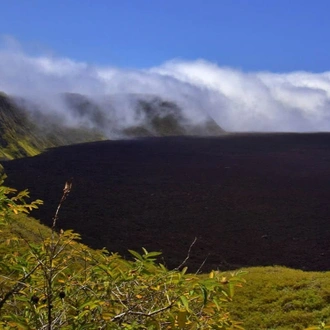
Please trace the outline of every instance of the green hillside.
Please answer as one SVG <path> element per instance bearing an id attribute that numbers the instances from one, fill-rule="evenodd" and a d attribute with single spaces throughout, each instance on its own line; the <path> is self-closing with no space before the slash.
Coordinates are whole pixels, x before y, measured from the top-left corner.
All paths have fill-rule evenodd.
<path id="1" fill-rule="evenodd" d="M 55 110 L 50 108 L 46 111 L 42 107 L 49 107 L 51 102 L 43 106 L 33 103 L 33 101 L 22 98 L 15 98 L 0 92 L 0 159 L 11 159 L 28 156 L 34 156 L 47 148 L 107 139 L 130 138 L 156 136 L 175 136 L 189 135 L 212 136 L 224 134 L 224 130 L 210 117 L 200 122 L 192 122 L 186 112 L 174 102 L 165 100 L 153 95 L 136 95 L 129 94 L 121 95 L 103 96 L 96 100 L 81 94 L 67 93 L 55 96 L 60 108 Z M 129 104 L 122 103 L 122 97 Z M 65 115 L 60 112 L 65 110 Z M 123 118 L 122 113 L 126 113 Z"/>
<path id="2" fill-rule="evenodd" d="M 36 123 L 30 113 L 22 107 L 17 105 L 12 98 L 3 93 L 0 93 L 0 159 L 11 159 L 29 156 L 33 156 L 41 152 L 47 148 L 83 142 L 95 141 L 105 139 L 101 133 L 83 128 L 80 129 L 64 127 L 54 122 L 50 122 L 47 126 L 41 126 Z"/>

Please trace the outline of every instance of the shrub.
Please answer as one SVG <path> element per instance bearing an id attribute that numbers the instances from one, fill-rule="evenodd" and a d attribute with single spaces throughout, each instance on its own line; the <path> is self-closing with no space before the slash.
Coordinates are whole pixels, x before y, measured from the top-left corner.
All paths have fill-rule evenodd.
<path id="1" fill-rule="evenodd" d="M 188 273 L 184 263 L 174 270 L 169 270 L 163 265 L 156 262 L 160 252 L 150 252 L 143 248 L 141 253 L 130 251 L 135 260 L 129 261 L 124 259 L 117 254 L 102 250 L 95 251 L 79 243 L 80 235 L 70 230 L 55 232 L 59 209 L 71 190 L 71 182 L 65 184 L 64 192 L 53 220 L 53 226 L 47 234 L 40 232 L 32 241 L 13 231 L 6 241 L 7 250 L 0 264 L 0 325 L 2 329 L 174 329 L 242 329 L 239 323 L 232 320 L 226 308 L 227 303 L 231 301 L 234 294 L 234 288 L 241 285 L 243 272 L 237 272 L 227 275 L 213 270 L 207 277 Z M 29 196 L 27 191 L 17 193 L 15 189 L 3 186 L 4 175 L 0 180 L 0 222 L 2 230 L 17 221 L 17 216 L 22 213 L 28 213 L 42 202 L 39 200 L 30 203 L 26 201 Z"/>

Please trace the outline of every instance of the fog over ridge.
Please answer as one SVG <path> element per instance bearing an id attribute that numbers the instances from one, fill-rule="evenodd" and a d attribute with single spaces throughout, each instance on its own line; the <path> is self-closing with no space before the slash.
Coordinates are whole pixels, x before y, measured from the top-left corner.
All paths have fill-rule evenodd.
<path id="1" fill-rule="evenodd" d="M 77 93 L 85 95 L 102 104 L 105 95 L 113 98 L 113 106 L 121 126 L 138 120 L 133 104 L 135 95 L 155 95 L 165 100 L 174 102 L 183 109 L 184 116 L 194 123 L 204 122 L 210 115 L 220 127 L 228 131 L 291 131 L 295 132 L 312 131 L 330 131 L 330 72 L 319 73 L 303 72 L 274 73 L 268 72 L 245 72 L 234 68 L 224 67 L 201 59 L 193 61 L 171 60 L 159 66 L 146 69 L 126 69 L 93 65 L 66 58 L 42 55 L 32 56 L 20 49 L 1 47 L 0 52 L 0 90 L 8 94 L 25 98 L 39 104 L 44 111 L 52 111 L 67 116 L 66 106 L 58 96 L 62 93 Z M 80 120 L 71 116 L 68 120 L 78 125 Z"/>

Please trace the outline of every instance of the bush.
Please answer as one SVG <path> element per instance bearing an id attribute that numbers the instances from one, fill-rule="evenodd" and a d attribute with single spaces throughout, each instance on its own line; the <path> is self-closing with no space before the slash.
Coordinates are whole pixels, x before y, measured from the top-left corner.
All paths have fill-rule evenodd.
<path id="1" fill-rule="evenodd" d="M 226 308 L 227 303 L 231 301 L 234 294 L 234 288 L 241 285 L 243 272 L 237 272 L 226 276 L 218 271 L 212 271 L 207 277 L 188 273 L 184 263 L 174 270 L 169 270 L 163 265 L 156 262 L 160 252 L 150 252 L 142 248 L 142 253 L 131 251 L 134 261 L 128 261 L 117 255 L 104 250 L 95 251 L 79 243 L 80 235 L 71 231 L 55 231 L 59 209 L 71 190 L 71 182 L 65 184 L 64 192 L 53 220 L 53 226 L 47 234 L 40 232 L 33 240 L 27 239 L 17 232 L 12 232 L 6 241 L 7 250 L 0 264 L 0 325 L 2 329 L 174 329 L 242 329 L 239 323 L 232 320 Z M 20 213 L 28 213 L 42 202 L 39 200 L 29 203 L 25 201 L 29 197 L 27 191 L 17 193 L 15 189 L 3 186 L 4 175 L 0 180 L 0 224 L 3 230 L 13 224 Z"/>

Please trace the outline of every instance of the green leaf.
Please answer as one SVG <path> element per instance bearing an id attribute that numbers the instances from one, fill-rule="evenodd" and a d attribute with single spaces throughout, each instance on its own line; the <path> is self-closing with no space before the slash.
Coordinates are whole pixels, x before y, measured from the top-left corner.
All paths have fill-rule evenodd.
<path id="1" fill-rule="evenodd" d="M 234 292 L 235 284 L 231 282 L 229 282 L 229 296 L 231 299 L 234 295 Z"/>
<path id="2" fill-rule="evenodd" d="M 184 275 L 188 269 L 188 267 L 184 267 L 181 272 L 181 275 Z"/>
<path id="3" fill-rule="evenodd" d="M 140 261 L 144 261 L 143 257 L 137 252 L 133 250 L 128 250 L 130 254 L 132 254 L 136 259 Z"/>
<path id="4" fill-rule="evenodd" d="M 187 298 L 183 295 L 179 297 L 181 298 L 180 299 L 182 303 L 186 310 L 186 311 L 191 312 L 190 308 L 189 307 L 189 302 Z"/>
<path id="5" fill-rule="evenodd" d="M 151 257 L 153 257 L 158 256 L 162 254 L 162 252 L 149 252 L 146 254 L 148 258 Z"/>
<path id="6" fill-rule="evenodd" d="M 201 291 L 202 289 L 203 299 L 203 305 L 206 305 L 208 298 L 208 293 L 205 287 L 206 286 L 200 285 Z"/>

